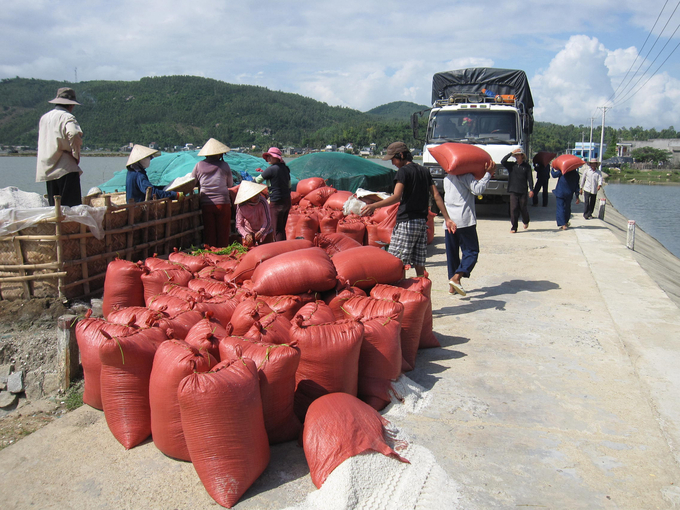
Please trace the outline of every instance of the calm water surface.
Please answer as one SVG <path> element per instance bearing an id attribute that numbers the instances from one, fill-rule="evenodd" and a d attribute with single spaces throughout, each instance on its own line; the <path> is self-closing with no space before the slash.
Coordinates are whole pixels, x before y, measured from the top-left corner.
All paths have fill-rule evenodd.
<path id="1" fill-rule="evenodd" d="M 615 184 L 610 184 L 605 187 L 606 195 L 619 212 L 627 218 L 635 220 L 639 227 L 659 241 L 676 256 L 680 258 L 680 186 L 662 186 Z M 0 157 L 0 188 L 15 186 L 22 190 L 42 194 L 46 194 L 45 183 L 35 183 L 36 157 Z M 90 157 L 84 156 L 80 165 L 83 171 L 81 178 L 81 185 L 84 195 L 91 188 L 109 180 L 115 172 L 125 168 L 126 157 Z M 378 159 L 370 160 L 387 167 L 392 167 L 391 162 Z"/>

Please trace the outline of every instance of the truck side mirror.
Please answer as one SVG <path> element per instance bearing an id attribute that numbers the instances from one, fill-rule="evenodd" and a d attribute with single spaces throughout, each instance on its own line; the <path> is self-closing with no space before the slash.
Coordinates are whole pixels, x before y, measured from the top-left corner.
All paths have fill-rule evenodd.
<path id="1" fill-rule="evenodd" d="M 418 139 L 418 135 L 419 113 L 421 112 L 416 112 L 411 115 L 410 119 L 410 123 L 413 134 L 414 139 Z"/>

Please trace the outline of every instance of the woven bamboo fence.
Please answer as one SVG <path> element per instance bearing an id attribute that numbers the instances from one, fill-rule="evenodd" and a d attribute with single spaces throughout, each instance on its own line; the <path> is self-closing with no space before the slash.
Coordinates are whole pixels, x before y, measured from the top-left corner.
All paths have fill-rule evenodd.
<path id="1" fill-rule="evenodd" d="M 61 212 L 60 200 L 56 200 L 54 217 L 40 222 L 11 235 L 0 237 L 0 299 L 28 299 L 32 297 L 56 297 L 65 300 L 97 296 L 102 294 L 107 264 L 117 257 L 135 261 L 157 254 L 161 256 L 171 253 L 175 247 L 183 249 L 200 243 L 202 226 L 198 195 L 189 195 L 182 200 L 162 199 L 151 199 L 141 203 L 126 204 L 124 192 L 95 198 L 86 197 L 83 203 L 96 207 L 107 207 L 104 222 L 105 237 L 100 240 L 94 237 L 87 226 L 73 221 L 66 221 Z"/>

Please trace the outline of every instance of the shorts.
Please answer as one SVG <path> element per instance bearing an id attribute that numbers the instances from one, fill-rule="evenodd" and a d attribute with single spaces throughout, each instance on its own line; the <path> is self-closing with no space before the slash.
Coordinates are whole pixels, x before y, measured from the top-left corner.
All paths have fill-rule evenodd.
<path id="1" fill-rule="evenodd" d="M 413 266 L 424 266 L 426 262 L 427 252 L 427 226 L 426 219 L 413 219 L 405 222 L 397 223 L 392 231 L 389 249 L 389 253 L 397 257 L 405 264 L 409 264 Z"/>

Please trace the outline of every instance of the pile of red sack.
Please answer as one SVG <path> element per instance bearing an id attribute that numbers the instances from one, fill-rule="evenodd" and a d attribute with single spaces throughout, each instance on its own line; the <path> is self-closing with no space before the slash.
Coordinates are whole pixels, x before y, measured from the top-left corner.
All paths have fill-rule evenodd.
<path id="1" fill-rule="evenodd" d="M 287 240 L 302 238 L 312 241 L 317 233 L 327 234 L 342 233 L 355 240 L 360 245 L 381 247 L 390 243 L 392 231 L 396 222 L 398 204 L 378 209 L 370 216 L 361 216 L 351 213 L 345 216 L 343 209 L 345 202 L 354 196 L 352 192 L 339 190 L 327 185 L 322 178 L 313 177 L 299 181 L 295 192 L 291 193 L 292 205 L 286 226 L 286 236 Z M 430 212 L 428 219 L 428 244 L 434 239 L 434 213 Z"/>
<path id="2" fill-rule="evenodd" d="M 117 259 L 109 264 L 104 287 L 103 319 L 86 316 L 75 327 L 85 377 L 84 403 L 103 411 L 110 430 L 123 447 L 130 449 L 152 436 L 154 444 L 167 456 L 192 462 L 207 491 L 221 506 L 232 507 L 269 463 L 269 445 L 302 437 L 313 480 L 318 487 L 339 462 L 360 452 L 351 437 L 341 441 L 332 430 L 363 431 L 359 450 L 374 449 L 403 460 L 383 443 L 380 411 L 390 402 L 391 383 L 415 365 L 418 348 L 440 346 L 432 331 L 431 280 L 421 277 L 404 279 L 403 262 L 378 247 L 364 246 L 345 234 L 335 232 L 257 246 L 245 253 L 191 255 L 177 251 L 164 260 L 154 257 L 138 263 Z M 338 394 L 325 405 L 313 403 Z M 323 461 L 334 450 L 332 464 Z"/>

